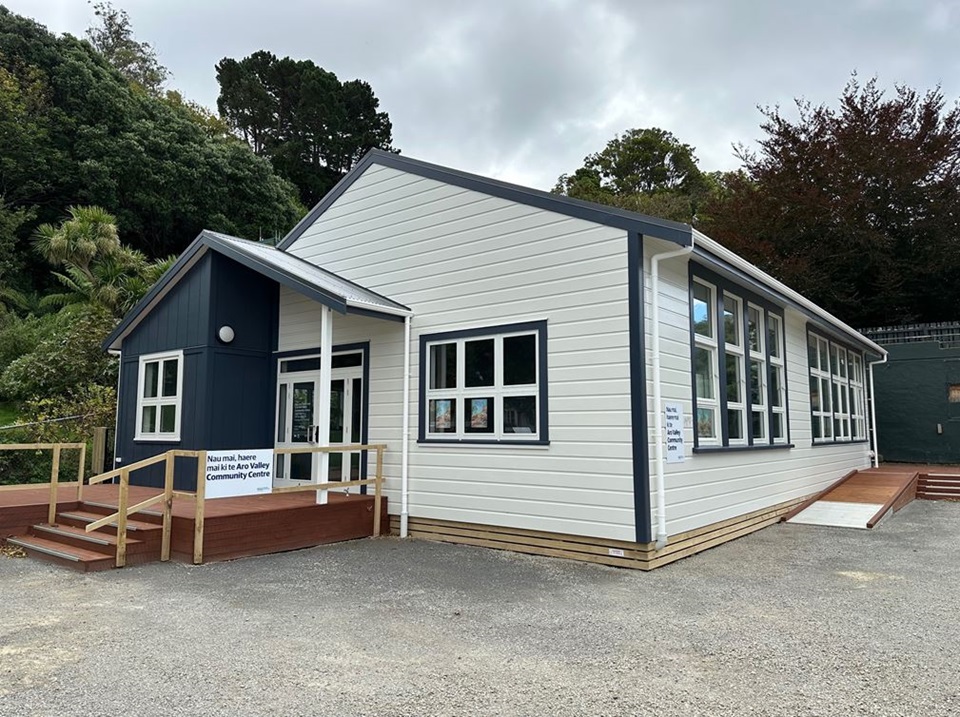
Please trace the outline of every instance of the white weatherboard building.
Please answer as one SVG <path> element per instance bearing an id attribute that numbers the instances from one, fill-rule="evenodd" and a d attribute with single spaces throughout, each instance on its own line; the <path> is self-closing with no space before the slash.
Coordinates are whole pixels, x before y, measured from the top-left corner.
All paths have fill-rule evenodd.
<path id="1" fill-rule="evenodd" d="M 645 568 L 655 567 L 768 525 L 788 508 L 871 460 L 867 395 L 871 362 L 884 357 L 884 350 L 798 294 L 689 226 L 539 192 L 374 150 L 274 248 L 205 231 L 107 342 L 123 355 L 117 451 L 124 463 L 174 447 L 261 448 L 327 441 L 350 442 L 386 443 L 389 509 L 401 534 Z M 191 403 L 220 390 L 210 385 L 234 371 L 246 387 L 228 424 L 210 414 L 188 420 Z M 209 351 L 232 363 L 191 368 L 184 331 L 172 330 L 206 301 L 213 308 L 205 326 Z M 325 470 L 314 456 L 277 457 L 275 482 L 280 485 L 344 471 L 336 459 Z M 231 310 L 231 338 L 252 331 L 263 338 L 256 357 L 237 370 L 239 352 L 216 337 Z M 143 380 L 180 360 L 165 414 Z M 272 302 L 261 320 L 230 287 L 242 280 L 256 286 L 249 301 Z M 359 455 L 349 458 L 354 475 L 366 471 Z M 147 330 L 152 314 L 163 328 Z"/>

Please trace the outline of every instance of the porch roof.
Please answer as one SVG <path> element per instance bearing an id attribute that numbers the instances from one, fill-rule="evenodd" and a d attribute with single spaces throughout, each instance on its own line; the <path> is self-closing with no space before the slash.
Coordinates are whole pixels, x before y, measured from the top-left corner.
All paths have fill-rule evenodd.
<path id="1" fill-rule="evenodd" d="M 124 318 L 102 345 L 107 350 L 119 349 L 122 341 L 183 277 L 207 251 L 215 251 L 285 286 L 342 314 L 349 313 L 396 321 L 401 321 L 413 313 L 410 308 L 293 255 L 270 246 L 204 229 L 187 248 L 173 265 L 135 307 Z"/>

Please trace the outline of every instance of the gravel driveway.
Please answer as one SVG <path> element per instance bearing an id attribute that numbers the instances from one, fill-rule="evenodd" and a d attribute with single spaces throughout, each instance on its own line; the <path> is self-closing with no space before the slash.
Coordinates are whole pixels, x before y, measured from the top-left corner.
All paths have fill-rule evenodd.
<path id="1" fill-rule="evenodd" d="M 393 539 L 368 540 L 200 567 L 160 563 L 85 576 L 30 560 L 0 557 L 0 715 L 467 715 L 960 715 L 960 504 L 917 501 L 871 532 L 781 524 L 649 574 L 481 549 Z"/>

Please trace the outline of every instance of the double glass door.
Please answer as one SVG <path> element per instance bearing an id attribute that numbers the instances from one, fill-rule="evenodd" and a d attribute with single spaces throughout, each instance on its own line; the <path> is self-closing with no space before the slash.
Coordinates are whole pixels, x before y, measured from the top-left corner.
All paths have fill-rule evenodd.
<path id="1" fill-rule="evenodd" d="M 319 373 L 314 371 L 282 372 L 282 362 L 278 385 L 276 427 L 276 448 L 318 446 L 321 436 L 319 422 L 319 400 L 322 394 L 320 390 Z M 330 418 L 328 438 L 330 445 L 360 443 L 362 439 L 362 367 L 334 368 L 330 386 Z M 293 454 L 277 454 L 274 482 L 278 487 L 312 481 L 320 473 L 320 453 L 297 453 Z M 355 480 L 360 478 L 361 454 L 355 453 L 331 453 L 329 459 L 329 477 L 330 481 Z"/>

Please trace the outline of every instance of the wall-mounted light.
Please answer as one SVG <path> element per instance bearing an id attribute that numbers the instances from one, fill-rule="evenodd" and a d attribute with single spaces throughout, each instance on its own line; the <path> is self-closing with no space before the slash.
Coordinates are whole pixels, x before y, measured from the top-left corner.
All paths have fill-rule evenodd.
<path id="1" fill-rule="evenodd" d="M 220 341 L 227 344 L 232 342 L 235 337 L 235 333 L 233 328 L 229 325 L 225 325 L 220 327 L 218 331 L 218 337 Z"/>

